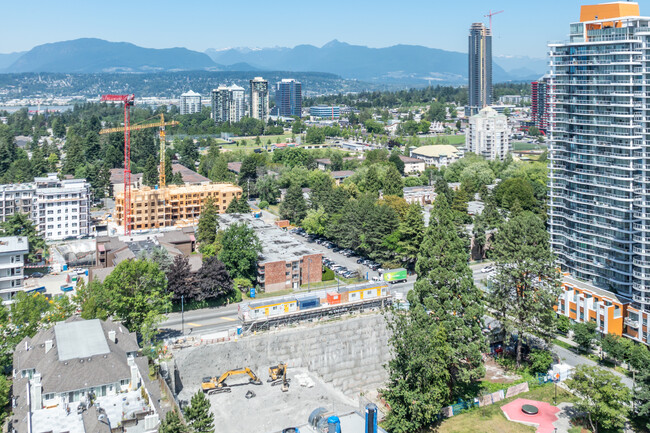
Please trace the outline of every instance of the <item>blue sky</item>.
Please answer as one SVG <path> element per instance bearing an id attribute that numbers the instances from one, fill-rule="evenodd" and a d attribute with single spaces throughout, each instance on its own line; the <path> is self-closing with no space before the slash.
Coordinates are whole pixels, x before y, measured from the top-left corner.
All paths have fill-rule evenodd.
<path id="1" fill-rule="evenodd" d="M 39 44 L 86 37 L 95 37 L 113 41 L 124 41 L 151 48 L 181 46 L 200 51 L 210 48 L 289 46 L 306 43 L 320 46 L 335 38 L 348 43 L 380 47 L 398 44 L 411 44 L 467 52 L 467 32 L 471 22 L 488 21 L 483 16 L 489 9 L 506 11 L 494 17 L 494 33 L 493 50 L 495 55 L 527 55 L 533 57 L 545 57 L 547 41 L 565 39 L 569 23 L 578 20 L 580 4 L 597 3 L 574 0 L 492 0 L 402 0 L 398 1 L 336 0 L 317 1 L 303 0 L 262 1 L 258 0 L 156 0 L 38 0 L 28 1 L 6 0 L 2 7 L 4 19 L 0 31 L 0 53 L 28 50 Z M 642 4 L 642 14 L 650 14 L 650 10 L 645 11 Z"/>

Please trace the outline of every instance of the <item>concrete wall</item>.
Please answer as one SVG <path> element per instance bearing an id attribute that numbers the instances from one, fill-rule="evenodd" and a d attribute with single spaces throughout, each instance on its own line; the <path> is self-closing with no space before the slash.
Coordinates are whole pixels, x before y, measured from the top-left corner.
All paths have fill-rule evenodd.
<path id="1" fill-rule="evenodd" d="M 384 385 L 387 375 L 383 366 L 389 359 L 388 333 L 382 314 L 377 314 L 337 321 L 327 324 L 302 326 L 298 328 L 288 328 L 245 337 L 238 341 L 202 346 L 195 348 L 184 349 L 175 355 L 183 384 L 183 388 L 191 391 L 198 388 L 202 377 L 215 374 L 235 367 L 250 366 L 261 378 L 266 379 L 268 367 L 282 361 L 288 363 L 291 376 L 291 368 L 304 367 L 321 377 L 325 382 L 329 382 L 337 389 L 347 395 L 355 397 L 360 393 L 374 390 Z"/>

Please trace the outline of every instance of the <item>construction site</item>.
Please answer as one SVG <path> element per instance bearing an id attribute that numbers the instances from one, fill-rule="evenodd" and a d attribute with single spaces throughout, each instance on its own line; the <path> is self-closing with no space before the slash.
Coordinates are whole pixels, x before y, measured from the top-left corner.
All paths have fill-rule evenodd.
<path id="1" fill-rule="evenodd" d="M 227 342 L 172 349 L 176 370 L 174 387 L 181 403 L 190 401 L 192 395 L 201 389 L 207 394 L 220 432 L 227 433 L 250 431 L 265 433 L 281 432 L 287 428 L 300 427 L 300 431 L 313 431 L 300 426 L 307 425 L 311 414 L 318 408 L 339 416 L 347 415 L 350 422 L 359 417 L 367 403 L 377 401 L 377 389 L 383 387 L 388 376 L 383 365 L 389 360 L 388 332 L 382 315 L 374 313 L 361 315 L 319 324 L 309 323 L 246 336 Z M 347 429 L 350 432 L 366 430 Z"/>
<path id="2" fill-rule="evenodd" d="M 230 203 L 235 197 L 239 198 L 242 194 L 242 188 L 229 183 L 212 183 L 214 184 L 181 186 L 172 185 L 160 188 L 152 188 L 146 187 L 132 190 L 130 194 L 131 205 L 130 214 L 131 221 L 130 226 L 132 230 L 138 230 L 187 225 L 196 225 L 203 205 L 208 198 L 213 199 L 217 213 L 224 213 Z M 125 193 L 115 193 L 115 200 L 116 205 L 114 218 L 118 225 L 124 225 L 125 213 Z"/>

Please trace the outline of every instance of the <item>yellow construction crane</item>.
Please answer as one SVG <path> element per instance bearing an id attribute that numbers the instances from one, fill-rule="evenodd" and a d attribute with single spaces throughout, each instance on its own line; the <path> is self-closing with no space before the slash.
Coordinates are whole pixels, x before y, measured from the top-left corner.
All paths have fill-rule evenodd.
<path id="1" fill-rule="evenodd" d="M 151 128 L 160 128 L 159 134 L 160 142 L 160 147 L 159 154 L 160 152 L 159 179 L 159 187 L 165 187 L 166 183 L 165 170 L 165 155 L 166 151 L 165 146 L 165 126 L 175 126 L 180 123 L 176 121 L 171 121 L 165 122 L 164 114 L 160 113 L 160 122 L 138 124 L 129 126 L 128 128 L 124 127 L 108 128 L 100 130 L 100 134 L 106 134 L 119 132 L 123 132 L 126 130 L 133 131 Z"/>

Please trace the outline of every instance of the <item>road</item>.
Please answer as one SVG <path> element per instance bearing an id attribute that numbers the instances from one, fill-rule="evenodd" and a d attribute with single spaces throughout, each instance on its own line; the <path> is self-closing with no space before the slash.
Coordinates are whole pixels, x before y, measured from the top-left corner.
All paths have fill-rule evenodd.
<path id="1" fill-rule="evenodd" d="M 211 308 L 189 311 L 181 315 L 181 313 L 171 313 L 167 315 L 167 320 L 159 325 L 165 336 L 174 337 L 180 336 L 183 329 L 186 335 L 203 335 L 235 328 L 241 324 L 237 316 L 239 304 L 233 304 L 228 306 L 216 308 Z M 391 291 L 394 293 L 401 293 L 405 299 L 408 291 L 412 290 L 416 279 L 416 276 L 409 276 L 408 282 L 391 285 Z M 334 253 L 317 244 L 312 246 L 329 251 L 328 256 L 347 267 L 346 261 L 352 261 L 355 266 L 361 266 L 356 264 L 356 258 L 352 257 L 350 258 Z M 478 286 L 485 277 L 480 271 L 486 264 L 485 262 L 480 264 L 474 264 L 469 267 L 473 270 L 475 282 Z M 368 269 L 372 277 L 374 273 Z"/>
<path id="2" fill-rule="evenodd" d="M 597 366 L 598 363 L 589 359 L 579 355 L 567 349 L 557 345 L 553 345 L 553 352 L 559 356 L 562 362 L 571 366 L 575 367 L 580 365 Z M 633 383 L 632 379 L 621 373 L 612 369 L 607 369 L 611 372 L 621 378 L 622 383 L 632 390 L 633 390 Z"/>

